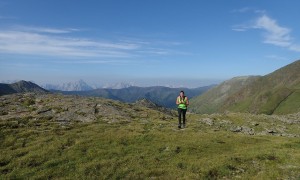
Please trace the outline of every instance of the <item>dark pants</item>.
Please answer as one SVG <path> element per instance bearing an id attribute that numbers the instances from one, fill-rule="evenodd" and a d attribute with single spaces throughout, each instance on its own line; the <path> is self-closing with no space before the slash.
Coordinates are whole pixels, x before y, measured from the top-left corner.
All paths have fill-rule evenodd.
<path id="1" fill-rule="evenodd" d="M 186 113 L 187 109 L 184 109 L 178 108 L 178 119 L 179 125 L 180 127 L 182 123 L 181 122 L 181 114 L 183 117 L 183 123 L 185 126 L 186 118 Z"/>

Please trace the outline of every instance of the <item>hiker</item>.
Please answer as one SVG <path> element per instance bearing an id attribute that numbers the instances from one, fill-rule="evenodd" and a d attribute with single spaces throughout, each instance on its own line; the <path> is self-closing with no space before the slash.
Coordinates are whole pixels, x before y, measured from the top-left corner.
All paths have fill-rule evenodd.
<path id="1" fill-rule="evenodd" d="M 184 91 L 181 91 L 179 96 L 178 96 L 176 100 L 176 104 L 178 105 L 178 122 L 179 120 L 178 128 L 182 128 L 181 127 L 185 128 L 186 120 L 186 115 L 187 107 L 189 104 L 188 98 L 184 95 Z M 183 117 L 183 125 L 181 122 L 181 113 Z"/>

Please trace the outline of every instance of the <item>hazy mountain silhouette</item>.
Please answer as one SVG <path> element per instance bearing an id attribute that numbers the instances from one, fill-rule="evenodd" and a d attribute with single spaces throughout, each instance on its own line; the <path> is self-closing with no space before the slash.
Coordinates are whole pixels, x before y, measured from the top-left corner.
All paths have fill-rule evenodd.
<path id="1" fill-rule="evenodd" d="M 94 89 L 84 81 L 83 80 L 79 80 L 79 81 L 65 83 L 56 85 L 54 84 L 48 84 L 42 85 L 42 87 L 48 90 L 52 90 L 69 91 L 86 91 Z"/>
<path id="2" fill-rule="evenodd" d="M 74 91 L 70 92 L 64 91 L 60 93 L 67 94 L 89 96 L 102 97 L 121 101 L 131 103 L 144 98 L 149 100 L 161 106 L 165 107 L 172 108 L 176 107 L 175 100 L 181 90 L 184 90 L 186 94 L 189 98 L 199 95 L 203 93 L 215 85 L 210 85 L 212 86 L 208 86 L 197 88 L 192 89 L 184 88 L 172 88 L 160 86 L 146 87 L 140 87 L 132 86 L 127 88 L 117 89 L 108 89 L 104 88 L 88 91 Z"/>
<path id="3" fill-rule="evenodd" d="M 36 84 L 29 81 L 25 81 L 23 80 L 15 83 L 9 84 L 0 83 L 0 95 L 10 94 L 17 93 L 31 92 L 38 93 L 44 93 L 48 92 L 48 91 L 42 88 Z"/>

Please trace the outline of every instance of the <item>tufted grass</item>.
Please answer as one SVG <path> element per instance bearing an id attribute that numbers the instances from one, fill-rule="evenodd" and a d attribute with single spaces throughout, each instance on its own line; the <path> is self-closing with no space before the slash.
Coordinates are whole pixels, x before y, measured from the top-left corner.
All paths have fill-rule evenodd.
<path id="1" fill-rule="evenodd" d="M 137 117 L 130 122 L 124 122 L 108 123 L 100 118 L 94 123 L 76 123 L 64 126 L 45 120 L 33 123 L 31 119 L 18 120 L 11 122 L 1 122 L 0 141 L 0 179 L 112 179 L 141 179 L 150 178 L 173 179 L 294 179 L 300 178 L 300 142 L 298 138 L 293 138 L 270 136 L 252 136 L 241 134 L 237 134 L 221 129 L 217 130 L 199 123 L 197 120 L 205 115 L 190 114 L 187 128 L 183 130 L 178 130 L 176 118 L 168 120 L 162 120 L 159 115 L 142 119 Z M 240 124 L 242 122 L 236 113 L 233 117 L 226 117 Z M 220 118 L 226 115 L 219 115 Z"/>

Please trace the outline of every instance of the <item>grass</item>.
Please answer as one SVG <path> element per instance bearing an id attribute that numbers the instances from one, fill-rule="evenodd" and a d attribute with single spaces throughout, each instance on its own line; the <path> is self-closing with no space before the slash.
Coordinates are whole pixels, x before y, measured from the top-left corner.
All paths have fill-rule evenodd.
<path id="1" fill-rule="evenodd" d="M 300 111 L 300 107 L 299 103 L 300 99 L 300 90 L 296 90 L 294 93 L 289 96 L 286 100 L 282 102 L 278 108 L 276 109 L 274 113 L 279 114 L 289 113 L 294 112 Z"/>
<path id="2" fill-rule="evenodd" d="M 29 118 L 22 120 L 10 120 L 1 124 L 0 139 L 1 148 L 0 165 L 0 179 L 46 179 L 50 178 L 79 179 L 140 179 L 151 178 L 174 179 L 240 179 L 295 179 L 300 178 L 300 140 L 295 138 L 268 136 L 251 136 L 233 133 L 222 129 L 217 131 L 209 127 L 199 123 L 198 119 L 206 116 L 202 115 L 189 114 L 187 128 L 183 130 L 176 129 L 176 119 L 170 120 L 162 120 L 160 114 L 142 120 L 137 117 L 130 122 L 107 123 L 100 118 L 94 123 L 74 123 L 68 126 L 62 126 L 48 120 L 34 120 Z M 220 115 L 215 118 L 228 118 L 239 123 L 243 122 L 237 115 L 225 117 Z"/>

